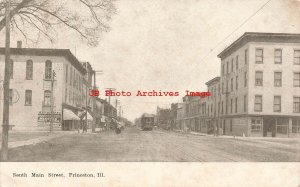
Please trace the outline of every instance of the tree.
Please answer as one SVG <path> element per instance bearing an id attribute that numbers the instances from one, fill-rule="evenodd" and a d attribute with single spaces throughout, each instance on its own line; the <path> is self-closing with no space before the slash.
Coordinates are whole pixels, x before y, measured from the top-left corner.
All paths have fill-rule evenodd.
<path id="1" fill-rule="evenodd" d="M 114 0 L 59 0 L 55 1 L 45 0 L 0 0 L 0 31 L 4 28 L 6 28 L 5 45 L 5 68 L 3 88 L 4 88 L 3 116 L 2 135 L 1 160 L 5 162 L 8 158 L 8 142 L 9 120 L 9 72 L 10 50 L 10 26 L 13 29 L 18 31 L 28 40 L 34 41 L 31 37 L 35 38 L 35 42 L 39 41 L 41 35 L 43 35 L 52 42 L 55 35 L 55 31 L 61 30 L 63 26 L 76 31 L 81 37 L 81 38 L 86 40 L 89 45 L 96 46 L 101 33 L 109 30 L 108 22 L 115 11 Z"/>
<path id="2" fill-rule="evenodd" d="M 58 0 L 54 1 L 46 0 L 11 0 L 11 7 L 10 13 L 12 30 L 16 31 L 22 34 L 27 41 L 35 42 L 35 43 L 39 41 L 41 37 L 45 37 L 53 42 L 57 32 L 66 27 L 78 33 L 81 38 L 86 41 L 89 45 L 94 46 L 98 45 L 99 38 L 103 32 L 107 32 L 110 28 L 108 24 L 112 15 L 116 13 L 116 9 L 114 4 L 115 0 Z M 0 0 L 0 32 L 5 26 L 4 4 L 6 0 Z"/>

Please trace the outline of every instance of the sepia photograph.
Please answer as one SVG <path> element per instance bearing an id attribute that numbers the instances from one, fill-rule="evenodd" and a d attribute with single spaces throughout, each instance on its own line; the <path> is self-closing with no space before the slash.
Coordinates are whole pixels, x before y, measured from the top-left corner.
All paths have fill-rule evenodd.
<path id="1" fill-rule="evenodd" d="M 197 166 L 201 163 L 234 164 L 296 164 L 288 170 L 297 180 L 292 181 L 299 187 L 300 183 L 299 167 L 300 155 L 300 0 L 292 0 L 109 0 L 0 0 L 0 84 L 1 162 L 0 173 L 4 173 L 9 164 L 49 164 L 53 166 L 75 163 L 90 164 L 153 164 L 185 164 Z M 104 178 L 106 174 L 102 171 L 84 172 L 80 171 L 56 172 L 21 171 L 14 170 L 5 177 L 12 178 L 73 178 L 81 177 Z M 160 183 L 145 184 L 147 186 L 175 186 L 170 183 L 164 185 L 162 178 Z M 102 186 L 124 186 L 120 184 L 108 183 Z M 280 182 L 269 186 L 283 186 Z M 189 182 L 188 186 L 198 186 Z"/>

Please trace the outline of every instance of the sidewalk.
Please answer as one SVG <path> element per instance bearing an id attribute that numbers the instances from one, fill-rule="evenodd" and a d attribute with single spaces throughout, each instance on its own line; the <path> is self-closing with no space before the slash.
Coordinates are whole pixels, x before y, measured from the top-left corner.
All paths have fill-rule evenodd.
<path id="1" fill-rule="evenodd" d="M 261 140 L 272 140 L 289 141 L 299 141 L 300 143 L 300 138 L 296 137 L 250 137 L 236 136 L 226 135 L 222 135 L 214 136 L 213 134 L 209 134 L 197 132 L 192 131 L 188 132 L 184 132 L 183 130 L 179 130 L 175 129 L 173 130 L 174 132 L 190 134 L 194 135 L 203 136 L 209 136 L 219 138 L 239 139 L 246 140 L 244 139 Z"/>
<path id="2" fill-rule="evenodd" d="M 14 148 L 27 145 L 33 145 L 52 139 L 72 134 L 76 134 L 79 132 L 71 131 L 56 131 L 51 133 L 43 131 L 45 132 L 38 131 L 40 132 L 36 132 L 32 131 L 34 132 L 9 132 L 9 139 L 8 148 Z M 0 139 L 0 143 L 1 145 L 1 141 Z M 1 135 L 0 137 L 1 139 Z"/>

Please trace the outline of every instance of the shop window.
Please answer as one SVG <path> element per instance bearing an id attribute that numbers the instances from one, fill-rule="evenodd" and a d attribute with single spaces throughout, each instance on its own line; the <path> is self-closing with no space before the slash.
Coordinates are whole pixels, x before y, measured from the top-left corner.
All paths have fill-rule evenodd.
<path id="1" fill-rule="evenodd" d="M 51 104 L 51 91 L 47 90 L 45 91 L 44 92 L 44 106 L 50 106 Z"/>
<path id="2" fill-rule="evenodd" d="M 252 119 L 251 122 L 251 132 L 260 132 L 262 128 L 262 120 L 260 119 Z"/>
<path id="3" fill-rule="evenodd" d="M 293 119 L 292 122 L 292 133 L 300 133 L 300 120 L 296 119 Z"/>

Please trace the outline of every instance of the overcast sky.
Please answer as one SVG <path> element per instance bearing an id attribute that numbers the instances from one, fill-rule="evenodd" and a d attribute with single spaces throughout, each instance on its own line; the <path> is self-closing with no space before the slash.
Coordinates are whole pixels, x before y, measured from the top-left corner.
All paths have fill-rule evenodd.
<path id="1" fill-rule="evenodd" d="M 74 53 L 76 48 L 76 56 L 83 61 L 89 61 L 95 70 L 102 70 L 105 74 L 97 76 L 97 84 L 100 88 L 101 98 L 105 98 L 103 90 L 107 87 L 112 87 L 121 90 L 132 92 L 133 96 L 129 97 L 118 97 L 124 110 L 124 115 L 130 119 L 140 116 L 143 112 L 154 113 L 158 104 L 161 107 L 168 107 L 173 102 L 181 102 L 186 90 L 195 91 L 206 91 L 205 82 L 220 74 L 220 61 L 217 57 L 218 53 L 245 32 L 276 32 L 299 33 L 300 25 L 300 0 L 271 0 L 266 6 L 228 38 L 220 44 L 226 37 L 261 7 L 267 0 L 120 0 L 116 2 L 117 12 L 111 22 L 111 31 L 103 35 L 99 46 L 93 48 L 89 47 L 79 40 L 76 34 L 70 31 L 59 35 L 54 45 L 45 42 L 33 47 L 68 48 Z M 180 97 L 135 97 L 136 90 L 149 91 L 156 90 L 180 92 Z M 20 36 L 13 35 L 12 46 L 16 45 L 16 40 L 24 39 Z"/>

